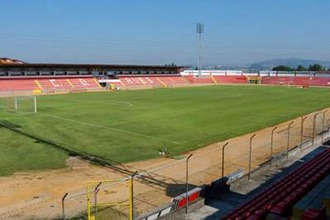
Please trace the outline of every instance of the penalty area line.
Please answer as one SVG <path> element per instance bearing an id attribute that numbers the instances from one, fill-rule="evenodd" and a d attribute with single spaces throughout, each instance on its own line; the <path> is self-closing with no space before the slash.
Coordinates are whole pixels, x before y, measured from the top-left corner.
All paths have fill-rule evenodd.
<path id="1" fill-rule="evenodd" d="M 96 104 L 95 103 L 99 104 L 101 102 L 97 100 L 82 100 L 78 99 L 77 101 L 77 99 L 67 98 L 64 99 L 60 97 L 61 98 L 57 98 L 57 100 L 60 100 L 74 102 L 81 104 L 92 103 Z M 131 107 L 134 105 L 130 102 L 126 101 L 109 101 L 105 103 L 107 104 L 105 105 L 109 105 L 124 106 Z M 61 106 L 66 106 L 67 108 L 67 105 L 63 105 Z"/>
<path id="2" fill-rule="evenodd" d="M 113 131 L 129 134 L 136 136 L 142 137 L 154 140 L 165 142 L 173 144 L 182 145 L 180 142 L 165 140 L 151 136 L 142 134 L 135 132 L 119 129 L 108 127 L 91 123 L 84 122 L 71 119 L 59 116 L 48 114 L 42 113 L 38 113 L 39 115 L 43 115 L 49 117 L 60 119 L 72 122 L 79 124 L 85 125 L 93 127 L 101 128 Z"/>

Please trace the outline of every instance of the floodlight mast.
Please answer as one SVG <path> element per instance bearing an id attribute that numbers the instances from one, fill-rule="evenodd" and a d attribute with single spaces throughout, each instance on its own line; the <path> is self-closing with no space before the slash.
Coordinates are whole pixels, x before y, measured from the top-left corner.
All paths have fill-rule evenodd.
<path id="1" fill-rule="evenodd" d="M 199 77 L 201 74 L 201 59 L 202 43 L 202 33 L 204 33 L 204 24 L 199 22 L 196 25 L 196 32 L 198 35 L 198 65 Z"/>

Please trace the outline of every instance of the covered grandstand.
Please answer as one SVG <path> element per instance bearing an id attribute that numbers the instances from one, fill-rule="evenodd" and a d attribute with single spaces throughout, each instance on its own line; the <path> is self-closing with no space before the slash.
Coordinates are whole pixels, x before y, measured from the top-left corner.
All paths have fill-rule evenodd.
<path id="1" fill-rule="evenodd" d="M 137 85 L 149 85 L 164 86 L 164 84 L 155 78 L 150 79 L 144 77 L 149 76 L 165 76 L 164 80 L 171 76 L 179 76 L 182 67 L 176 66 L 159 66 L 137 65 L 118 65 L 96 64 L 62 64 L 30 63 L 7 58 L 0 58 L 0 93 L 7 93 L 12 91 L 24 93 L 49 93 L 72 92 L 98 90 L 112 86 L 116 84 L 116 82 L 120 82 L 118 86 L 123 86 L 126 81 L 127 87 Z"/>
<path id="2" fill-rule="evenodd" d="M 36 63 L 25 63 L 21 61 L 16 60 L 7 58 L 0 58 L 0 77 L 29 76 L 80 76 L 84 75 L 103 76 L 110 76 L 133 75 L 172 75 L 179 74 L 182 67 L 176 66 L 162 66 L 140 65 L 119 65 L 97 64 L 58 64 Z"/>
<path id="3" fill-rule="evenodd" d="M 300 72 L 296 71 L 290 72 L 263 71 L 252 73 L 247 73 L 240 70 L 185 70 L 180 66 L 162 66 L 140 65 L 119 65 L 97 64 L 58 64 L 36 63 L 28 63 L 18 60 L 6 58 L 0 58 L 0 93 L 7 93 L 13 91 L 23 93 L 64 93 L 68 92 L 93 91 L 108 89 L 122 89 L 155 88 L 196 85 L 242 84 L 252 84 L 281 85 L 307 87 L 312 86 L 330 86 L 330 71 L 319 72 L 305 71 Z"/>

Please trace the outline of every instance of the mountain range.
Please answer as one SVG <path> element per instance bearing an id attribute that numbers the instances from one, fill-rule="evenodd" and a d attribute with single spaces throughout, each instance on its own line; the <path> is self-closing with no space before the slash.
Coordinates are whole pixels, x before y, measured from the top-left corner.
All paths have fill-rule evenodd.
<path id="1" fill-rule="evenodd" d="M 309 59 L 289 58 L 285 59 L 272 59 L 254 63 L 247 65 L 249 69 L 268 70 L 269 70 L 276 66 L 282 65 L 287 66 L 293 68 L 297 68 L 297 66 L 301 65 L 307 68 L 308 68 L 309 65 L 318 64 L 319 64 L 326 67 L 328 69 L 330 66 L 330 61 L 315 60 Z"/>

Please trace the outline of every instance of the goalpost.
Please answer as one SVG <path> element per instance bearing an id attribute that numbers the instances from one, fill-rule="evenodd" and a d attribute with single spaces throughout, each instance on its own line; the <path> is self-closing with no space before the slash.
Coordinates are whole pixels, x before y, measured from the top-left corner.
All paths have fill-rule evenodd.
<path id="1" fill-rule="evenodd" d="M 13 96 L 9 97 L 4 97 L 2 102 L 1 107 L 6 110 L 15 112 L 20 113 L 37 113 L 37 100 L 36 96 Z"/>

